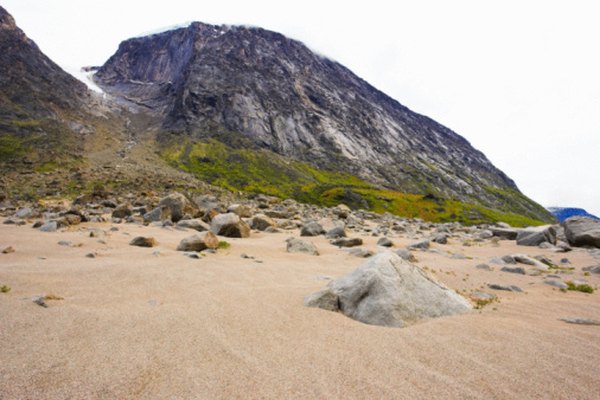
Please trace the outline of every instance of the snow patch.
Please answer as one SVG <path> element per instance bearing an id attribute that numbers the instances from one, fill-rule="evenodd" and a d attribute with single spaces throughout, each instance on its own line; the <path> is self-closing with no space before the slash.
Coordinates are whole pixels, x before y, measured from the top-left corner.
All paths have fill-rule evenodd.
<path id="1" fill-rule="evenodd" d="M 86 84 L 87 87 L 91 90 L 98 93 L 104 94 L 104 91 L 100 87 L 96 85 L 92 78 L 96 71 L 92 70 L 93 71 L 86 71 L 82 68 L 70 67 L 62 67 L 65 71 L 77 79 Z"/>
<path id="2" fill-rule="evenodd" d="M 179 24 L 171 25 L 172 26 L 167 26 L 144 32 L 138 35 L 134 36 L 134 38 L 140 38 L 142 37 L 154 35 L 166 32 L 183 28 L 188 28 L 193 22 L 194 21 L 190 21 Z"/>

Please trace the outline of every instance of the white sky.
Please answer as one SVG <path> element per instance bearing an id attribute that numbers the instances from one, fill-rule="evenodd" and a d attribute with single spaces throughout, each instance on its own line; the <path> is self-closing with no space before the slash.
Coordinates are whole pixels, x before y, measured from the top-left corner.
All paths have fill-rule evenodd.
<path id="1" fill-rule="evenodd" d="M 260 26 L 302 41 L 312 49 L 341 63 L 376 87 L 415 111 L 429 116 L 463 136 L 513 179 L 524 193 L 545 206 L 576 206 L 600 216 L 600 3 L 594 0 L 548 1 L 419 0 L 409 1 L 372 0 L 368 1 L 306 0 L 299 2 L 272 1 L 180 0 L 159 1 L 115 0 L 2 0 L 2 4 L 15 18 L 19 26 L 60 66 L 102 65 L 116 50 L 120 41 L 157 28 L 193 21 Z"/>

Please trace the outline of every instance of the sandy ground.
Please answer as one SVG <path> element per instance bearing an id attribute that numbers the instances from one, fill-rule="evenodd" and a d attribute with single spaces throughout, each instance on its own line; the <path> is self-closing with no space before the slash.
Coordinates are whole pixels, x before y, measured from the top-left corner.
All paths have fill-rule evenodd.
<path id="1" fill-rule="evenodd" d="M 43 233 L 26 226 L 0 225 L 0 249 L 11 244 L 17 252 L 0 255 L 0 284 L 12 287 L 10 293 L 0 293 L 0 399 L 171 399 L 296 398 L 419 399 L 423 398 L 464 399 L 600 399 L 600 326 L 572 325 L 558 320 L 563 317 L 582 317 L 600 320 L 600 293 L 561 292 L 543 283 L 543 277 L 527 276 L 474 268 L 493 257 L 514 253 L 545 254 L 555 261 L 568 256 L 576 270 L 566 272 L 570 278 L 584 278 L 594 286 L 600 286 L 600 276 L 584 276 L 580 268 L 598 263 L 584 249 L 561 255 L 536 248 L 519 247 L 512 242 L 464 247 L 455 240 L 446 245 L 434 245 L 442 254 L 416 252 L 420 264 L 453 289 L 470 292 L 490 282 L 517 285 L 525 290 L 524 294 L 482 289 L 498 295 L 501 301 L 464 315 L 434 319 L 401 329 L 364 325 L 337 313 L 303 307 L 303 296 L 326 286 L 328 277 L 340 277 L 365 262 L 329 244 L 324 237 L 311 238 L 322 254 L 318 256 L 285 253 L 285 238 L 299 233 L 254 233 L 250 239 L 226 239 L 232 246 L 195 261 L 174 250 L 180 239 L 194 232 L 154 227 L 115 225 L 119 231 L 109 232 L 110 224 L 84 224 L 68 231 Z M 160 244 L 154 248 L 140 248 L 127 245 L 130 239 L 138 234 L 155 237 Z M 34 304 L 32 297 L 52 294 L 65 300 L 48 300 L 48 309 Z M 105 238 L 89 238 L 88 227 L 107 231 Z M 365 236 L 365 247 L 377 251 L 376 238 Z M 407 238 L 393 238 L 397 248 L 412 242 Z M 468 259 L 450 259 L 452 252 L 466 255 Z M 72 241 L 75 247 L 57 245 L 58 240 Z M 97 252 L 97 258 L 85 258 L 89 252 Z M 241 258 L 242 252 L 256 259 Z"/>

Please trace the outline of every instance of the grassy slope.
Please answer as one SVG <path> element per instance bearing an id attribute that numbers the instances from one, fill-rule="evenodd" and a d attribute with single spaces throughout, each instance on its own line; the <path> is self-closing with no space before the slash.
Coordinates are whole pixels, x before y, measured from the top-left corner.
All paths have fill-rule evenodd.
<path id="1" fill-rule="evenodd" d="M 210 139 L 203 142 L 180 141 L 171 143 L 163 148 L 162 156 L 171 165 L 191 173 L 199 178 L 212 184 L 236 191 L 242 191 L 272 195 L 284 198 L 294 198 L 300 201 L 325 206 L 333 206 L 340 203 L 346 204 L 353 208 L 362 208 L 378 212 L 387 212 L 406 217 L 415 217 L 434 222 L 458 221 L 469 224 L 486 223 L 502 221 L 514 226 L 539 225 L 544 223 L 532 217 L 527 209 L 520 214 L 505 211 L 511 207 L 510 199 L 523 194 L 504 191 L 507 208 L 503 210 L 496 210 L 473 204 L 468 204 L 457 201 L 416 194 L 410 194 L 378 188 L 352 175 L 315 169 L 306 163 L 288 159 L 267 150 L 248 147 L 231 147 L 215 139 Z"/>

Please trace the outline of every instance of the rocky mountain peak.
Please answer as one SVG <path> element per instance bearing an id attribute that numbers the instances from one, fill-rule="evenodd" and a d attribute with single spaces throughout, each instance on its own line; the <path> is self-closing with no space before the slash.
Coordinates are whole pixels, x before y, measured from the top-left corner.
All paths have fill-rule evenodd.
<path id="1" fill-rule="evenodd" d="M 17 29 L 15 21 L 13 17 L 1 6 L 0 7 L 0 29 L 8 29 L 12 30 Z"/>

